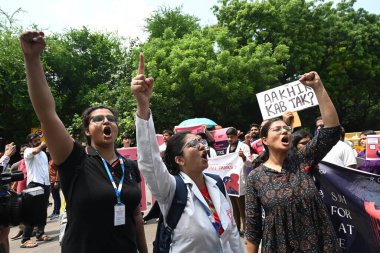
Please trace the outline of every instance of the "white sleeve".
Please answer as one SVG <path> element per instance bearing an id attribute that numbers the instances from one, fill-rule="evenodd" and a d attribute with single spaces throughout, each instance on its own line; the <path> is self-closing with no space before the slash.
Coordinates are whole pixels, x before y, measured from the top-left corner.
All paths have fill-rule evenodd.
<path id="1" fill-rule="evenodd" d="M 344 166 L 349 167 L 347 166 L 353 165 L 357 165 L 356 157 L 355 157 L 353 149 L 347 144 L 344 143 L 345 146 L 348 146 L 343 149 L 343 158 Z"/>
<path id="2" fill-rule="evenodd" d="M 24 159 L 30 159 L 34 157 L 33 152 L 33 148 L 26 148 L 24 152 Z"/>
<path id="3" fill-rule="evenodd" d="M 243 146 L 243 150 L 244 154 L 246 157 L 246 161 L 244 162 L 245 166 L 250 167 L 252 164 L 252 160 L 253 162 L 250 152 L 250 148 L 247 144 L 243 143 L 242 142 Z"/>
<path id="4" fill-rule="evenodd" d="M 5 155 L 3 155 L 0 159 L 0 166 L 3 166 L 3 171 L 5 171 L 6 167 L 7 167 L 10 160 L 10 157 L 9 157 Z"/>
<path id="5" fill-rule="evenodd" d="M 151 114 L 149 120 L 144 120 L 136 116 L 136 132 L 138 152 L 138 165 L 153 195 L 157 200 L 160 205 L 161 210 L 164 216 L 166 215 L 171 204 L 175 192 L 176 182 L 174 177 L 168 171 L 161 158 L 152 116 Z"/>

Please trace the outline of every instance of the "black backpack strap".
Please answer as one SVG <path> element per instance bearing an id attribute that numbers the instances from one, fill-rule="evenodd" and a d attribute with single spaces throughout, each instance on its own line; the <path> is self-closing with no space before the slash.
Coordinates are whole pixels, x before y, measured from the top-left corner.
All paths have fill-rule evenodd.
<path id="1" fill-rule="evenodd" d="M 166 222 L 169 227 L 173 230 L 175 229 L 178 222 L 182 214 L 187 202 L 187 187 L 182 178 L 180 175 L 175 175 L 176 183 L 176 187 L 174 197 L 170 208 L 168 213 L 166 217 Z"/>
<path id="2" fill-rule="evenodd" d="M 170 245 L 172 241 L 172 232 L 176 227 L 186 205 L 187 201 L 187 187 L 180 175 L 175 175 L 176 184 L 175 193 L 172 202 L 165 220 L 168 226 L 165 226 L 163 222 L 163 216 L 161 212 L 159 222 L 157 226 L 156 237 L 153 243 L 153 253 L 166 253 L 170 251 Z"/>
<path id="3" fill-rule="evenodd" d="M 209 173 L 204 173 L 205 175 L 210 177 L 217 181 L 217 183 L 216 183 L 219 189 L 223 194 L 226 198 L 226 194 L 225 187 L 223 181 L 220 177 L 220 176 L 215 174 Z"/>

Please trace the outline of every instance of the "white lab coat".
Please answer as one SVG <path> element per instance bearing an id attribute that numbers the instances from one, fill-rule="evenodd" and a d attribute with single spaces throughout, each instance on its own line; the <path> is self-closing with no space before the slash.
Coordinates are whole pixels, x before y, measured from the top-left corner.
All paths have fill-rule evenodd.
<path id="1" fill-rule="evenodd" d="M 188 202 L 173 234 L 171 248 L 170 252 L 175 253 L 185 252 L 188 253 L 208 253 L 213 252 L 217 253 L 221 252 L 230 253 L 244 253 L 238 231 L 234 219 L 228 194 L 225 198 L 223 194 L 218 188 L 215 180 L 209 177 L 205 176 L 205 182 L 213 203 L 221 221 L 224 231 L 220 238 L 208 217 L 202 205 L 208 206 L 195 183 L 186 174 L 181 172 L 181 175 L 188 189 Z M 157 200 L 159 204 L 164 217 L 167 215 L 174 196 L 176 184 L 174 176 L 170 175 L 160 156 L 152 115 L 148 121 L 136 117 L 138 159 L 139 169 L 143 174 L 150 190 Z"/>

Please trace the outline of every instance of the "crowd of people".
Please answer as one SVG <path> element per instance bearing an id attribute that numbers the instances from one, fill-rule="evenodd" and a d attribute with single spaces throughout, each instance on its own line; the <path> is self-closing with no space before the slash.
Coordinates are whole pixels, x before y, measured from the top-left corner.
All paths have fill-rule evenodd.
<path id="1" fill-rule="evenodd" d="M 29 134 L 24 145 L 20 147 L 20 160 L 10 166 L 10 157 L 15 154 L 17 149 L 14 143 L 7 144 L 0 160 L 3 171 L 21 171 L 24 175 L 24 180 L 16 182 L 10 188 L 19 193 L 26 189 L 38 186 L 43 188 L 46 209 L 41 210 L 44 221 L 34 227 L 29 225 L 21 226 L 19 232 L 11 239 L 21 238 L 20 248 L 32 248 L 38 246 L 38 241 L 51 241 L 44 231 L 47 218 L 54 219 L 59 218 L 61 206 L 60 191 L 65 198 L 68 223 L 62 243 L 62 252 L 148 252 L 140 206 L 141 193 L 140 184 L 142 174 L 157 202 L 156 206 L 161 213 L 166 227 L 171 205 L 177 197 L 178 180 L 185 185 L 187 198 L 182 214 L 166 240 L 169 246 L 168 252 L 244 252 L 244 246 L 249 253 L 263 252 L 340 252 L 336 234 L 313 177 L 321 160 L 345 167 L 380 174 L 380 160 L 366 160 L 366 140 L 368 135 L 377 134 L 371 130 L 363 131 L 359 137 L 364 150 L 357 154 L 352 144 L 344 140 L 344 129 L 340 124 L 336 110 L 317 72 L 304 73 L 298 81 L 313 89 L 318 100 L 321 116 L 316 119 L 315 134 L 304 129 L 292 130 L 293 114 L 287 111 L 282 117 L 266 120 L 260 124 L 252 123 L 246 136 L 232 126 L 226 132 L 228 143 L 226 154 L 236 153 L 250 171 L 243 169 L 241 190 L 239 196 L 230 196 L 219 189 L 218 180 L 204 173 L 208 166 L 208 160 L 217 155 L 213 145 L 214 141 L 208 132 L 196 134 L 163 130 L 163 144 L 158 146 L 152 112 L 150 108 L 154 82 L 153 78 L 145 76 L 144 55 L 140 54 L 138 73 L 131 83 L 131 90 L 137 103 L 136 116 L 136 144 L 138 148 L 138 163 L 119 154 L 115 148 L 115 142 L 119 134 L 117 111 L 102 105 L 88 107 L 82 114 L 82 128 L 87 141 L 85 148 L 71 137 L 56 112 L 54 99 L 49 89 L 40 58 L 41 53 L 46 46 L 43 32 L 26 32 L 21 35 L 20 41 L 24 56 L 29 95 L 35 112 L 41 124 L 45 140 L 38 134 Z M 125 133 L 121 137 L 122 148 L 132 147 L 134 137 Z M 54 202 L 53 213 L 48 217 L 47 211 L 50 193 Z M 7 253 L 10 247 L 7 239 L 1 245 Z M 242 245 L 240 237 L 245 237 L 246 246 Z M 154 252 L 162 252 L 156 244 Z M 34 233 L 37 243 L 31 239 Z"/>

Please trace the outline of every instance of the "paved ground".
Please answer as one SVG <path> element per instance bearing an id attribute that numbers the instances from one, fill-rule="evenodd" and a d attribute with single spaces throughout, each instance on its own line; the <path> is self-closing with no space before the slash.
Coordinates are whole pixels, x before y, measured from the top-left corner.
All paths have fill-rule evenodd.
<path id="1" fill-rule="evenodd" d="M 58 241 L 59 233 L 59 223 L 58 219 L 50 222 L 49 218 L 45 229 L 46 234 L 55 239 L 49 242 L 38 242 L 39 246 L 32 248 L 28 249 L 20 248 L 21 241 L 20 239 L 16 240 L 10 240 L 10 253 L 57 253 L 62 252 Z M 152 220 L 144 226 L 148 245 L 148 249 L 150 253 L 152 252 L 152 243 L 154 239 L 156 230 L 156 222 Z M 18 227 L 11 228 L 9 237 L 14 236 L 18 231 Z M 48 214 L 51 214 L 52 207 L 49 207 Z M 244 246 L 244 241 L 242 238 L 242 242 Z M 35 240 L 35 238 L 32 239 Z"/>
<path id="2" fill-rule="evenodd" d="M 51 221 L 49 219 L 45 229 L 46 234 L 54 238 L 51 242 L 38 242 L 39 246 L 29 249 L 20 248 L 21 239 L 17 240 L 10 240 L 10 252 L 13 253 L 57 253 L 62 252 L 58 241 L 59 233 L 59 221 L 57 220 Z M 149 223 L 144 226 L 147 239 L 149 252 L 152 252 L 152 243 L 154 239 L 156 230 L 156 222 Z M 10 234 L 9 238 L 18 233 L 18 227 L 13 227 L 15 228 L 11 228 Z M 32 239 L 35 241 L 35 238 Z"/>

